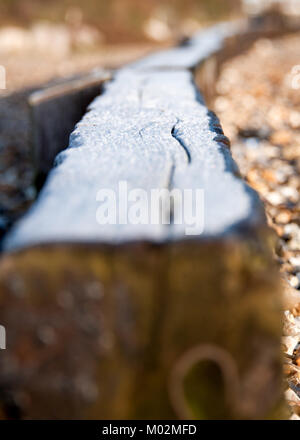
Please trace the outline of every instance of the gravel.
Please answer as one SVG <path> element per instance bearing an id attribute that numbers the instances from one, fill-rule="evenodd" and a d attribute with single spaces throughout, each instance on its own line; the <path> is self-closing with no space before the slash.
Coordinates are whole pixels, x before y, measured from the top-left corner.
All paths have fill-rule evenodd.
<path id="1" fill-rule="evenodd" d="M 264 39 L 258 40 L 248 52 L 226 63 L 222 68 L 217 87 L 218 94 L 214 102 L 214 108 L 221 120 L 226 135 L 231 139 L 233 155 L 239 166 L 243 176 L 259 194 L 264 203 L 269 225 L 275 230 L 277 239 L 274 248 L 274 255 L 278 263 L 282 279 L 284 305 L 283 348 L 285 360 L 286 396 L 291 412 L 291 420 L 300 419 L 300 215 L 300 82 L 296 75 L 300 72 L 299 34 L 274 40 Z"/>

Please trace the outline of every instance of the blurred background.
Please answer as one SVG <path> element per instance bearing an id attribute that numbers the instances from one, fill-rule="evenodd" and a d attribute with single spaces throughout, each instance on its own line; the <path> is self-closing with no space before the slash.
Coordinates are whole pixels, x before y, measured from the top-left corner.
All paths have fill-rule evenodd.
<path id="1" fill-rule="evenodd" d="M 0 9 L 0 25 L 5 26 L 24 26 L 28 28 L 38 22 L 45 22 L 64 25 L 70 28 L 86 28 L 85 40 L 91 40 L 97 35 L 102 42 L 111 43 L 119 43 L 149 41 L 161 41 L 171 38 L 174 33 L 184 33 L 192 31 L 206 23 L 230 17 L 238 14 L 240 9 L 240 0 L 116 0 L 1 0 Z"/>

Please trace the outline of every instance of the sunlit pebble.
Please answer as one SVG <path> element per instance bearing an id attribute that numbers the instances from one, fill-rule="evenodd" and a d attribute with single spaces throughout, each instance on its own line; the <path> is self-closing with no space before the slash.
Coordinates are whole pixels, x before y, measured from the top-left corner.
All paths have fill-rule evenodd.
<path id="1" fill-rule="evenodd" d="M 286 173 L 282 170 L 276 170 L 275 173 L 275 177 L 276 181 L 278 184 L 282 184 L 286 182 L 288 179 L 288 177 Z"/>
<path id="2" fill-rule="evenodd" d="M 221 112 L 226 111 L 229 105 L 229 100 L 223 97 L 218 97 L 215 101 L 215 108 L 217 112 Z"/>
<path id="3" fill-rule="evenodd" d="M 294 391 L 289 388 L 285 393 L 285 396 L 288 401 L 291 402 L 295 403 L 300 404 L 300 399 Z"/>
<path id="4" fill-rule="evenodd" d="M 297 289 L 300 287 L 300 274 L 295 275 L 297 276 L 292 276 L 289 280 L 290 285 L 294 288 Z"/>
<path id="5" fill-rule="evenodd" d="M 229 84 L 234 84 L 238 83 L 241 77 L 239 70 L 235 68 L 231 67 L 227 67 L 222 71 L 221 81 L 227 82 Z"/>
<path id="6" fill-rule="evenodd" d="M 299 324 L 296 320 L 292 313 L 289 311 L 285 311 L 284 314 L 284 319 L 283 332 L 284 336 L 290 336 L 299 337 L 300 335 L 300 329 Z"/>
<path id="7" fill-rule="evenodd" d="M 279 156 L 280 154 L 280 149 L 278 147 L 274 146 L 267 146 L 263 148 L 262 152 L 266 157 L 271 158 L 275 158 Z"/>
<path id="8" fill-rule="evenodd" d="M 292 111 L 289 116 L 289 122 L 292 128 L 300 128 L 300 112 L 294 111 Z"/>
<path id="9" fill-rule="evenodd" d="M 289 260 L 289 261 L 295 270 L 299 270 L 300 273 L 300 257 L 291 257 Z"/>
<path id="10" fill-rule="evenodd" d="M 277 214 L 278 212 L 278 208 L 276 207 L 274 207 L 270 205 L 270 206 L 267 207 L 267 209 L 270 215 L 272 215 L 273 219 Z"/>
<path id="11" fill-rule="evenodd" d="M 286 243 L 282 240 L 277 240 L 275 246 L 275 251 L 279 257 L 280 257 L 284 258 L 287 251 L 287 247 Z"/>
<path id="12" fill-rule="evenodd" d="M 273 165 L 279 168 L 281 170 L 279 171 L 283 173 L 287 176 L 285 177 L 291 177 L 293 176 L 295 172 L 293 167 L 292 166 L 285 163 L 281 160 L 279 160 L 275 162 L 274 160 Z"/>
<path id="13" fill-rule="evenodd" d="M 284 336 L 282 339 L 282 341 L 284 344 L 286 348 L 285 352 L 290 355 L 293 355 L 293 352 L 299 341 L 299 337 L 288 336 Z"/>
<path id="14" fill-rule="evenodd" d="M 252 96 L 248 94 L 243 97 L 242 98 L 241 105 L 247 110 L 252 110 L 256 105 L 257 104 L 255 98 Z"/>
<path id="15" fill-rule="evenodd" d="M 267 117 L 270 123 L 275 130 L 279 128 L 277 127 L 281 127 L 285 115 L 283 109 L 280 107 L 272 107 L 269 112 L 268 111 Z"/>
<path id="16" fill-rule="evenodd" d="M 294 238 L 289 242 L 289 249 L 292 251 L 300 251 L 300 238 L 299 236 Z"/>
<path id="17" fill-rule="evenodd" d="M 252 162 L 252 166 L 254 166 L 258 168 L 259 169 L 265 169 L 270 168 L 270 159 L 261 153 L 262 152 L 258 149 L 257 151 L 253 150 L 247 152 L 247 159 Z"/>
<path id="18" fill-rule="evenodd" d="M 259 139 L 258 139 L 254 137 L 250 137 L 246 139 L 245 139 L 244 143 L 246 148 L 251 150 L 253 149 L 257 150 L 256 149 L 260 148 L 261 145 Z"/>
<path id="19" fill-rule="evenodd" d="M 288 186 L 284 186 L 279 189 L 279 190 L 282 195 L 290 200 L 291 202 L 296 203 L 299 199 L 299 193 L 295 188 Z"/>
<path id="20" fill-rule="evenodd" d="M 295 223 L 291 223 L 284 226 L 284 234 L 287 239 L 288 239 L 299 236 L 300 232 L 300 230 L 299 226 Z"/>
<path id="21" fill-rule="evenodd" d="M 287 360 L 285 361 L 283 367 L 283 371 L 285 376 L 291 376 L 295 371 L 295 367 L 292 363 L 290 359 L 284 359 Z M 287 358 L 287 356 L 285 357 Z"/>
<path id="22" fill-rule="evenodd" d="M 279 193 L 274 191 L 267 194 L 265 194 L 265 197 L 268 202 L 275 206 L 278 206 L 284 203 L 284 199 L 282 195 Z"/>
<path id="23" fill-rule="evenodd" d="M 255 43 L 254 48 L 254 49 L 259 56 L 264 56 L 268 55 L 268 56 L 272 55 L 275 49 L 274 46 L 273 42 L 269 39 L 265 38 L 261 39 L 260 39 Z"/>
<path id="24" fill-rule="evenodd" d="M 257 183 L 252 183 L 253 188 L 261 194 L 261 196 L 266 198 L 269 193 L 269 187 L 263 182 L 255 182 Z"/>
<path id="25" fill-rule="evenodd" d="M 253 162 L 257 160 L 259 160 L 259 158 L 263 158 L 261 151 L 258 150 L 251 147 L 247 146 L 247 158 Z"/>
<path id="26" fill-rule="evenodd" d="M 216 88 L 216 92 L 220 95 L 226 94 L 230 92 L 231 88 L 231 84 L 227 81 L 223 79 L 218 82 Z"/>
<path id="27" fill-rule="evenodd" d="M 296 415 L 298 414 L 294 414 L 288 419 L 290 420 L 299 421 L 300 420 L 300 416 Z"/>
<path id="28" fill-rule="evenodd" d="M 300 188 L 300 183 L 299 176 L 295 175 L 294 175 L 290 177 L 289 178 L 289 186 L 293 187 L 299 190 L 298 188 Z"/>
<path id="29" fill-rule="evenodd" d="M 282 237 L 283 233 L 283 227 L 281 226 L 275 225 L 277 224 L 272 224 L 273 227 L 277 233 L 278 236 L 281 237 Z"/>
<path id="30" fill-rule="evenodd" d="M 225 125 L 223 122 L 223 129 L 225 134 L 228 138 L 232 140 L 233 139 L 237 136 L 237 133 L 238 131 L 236 127 L 232 125 L 231 126 Z"/>
<path id="31" fill-rule="evenodd" d="M 286 224 L 290 222 L 291 218 L 291 214 L 287 211 L 281 211 L 279 214 L 275 215 L 275 219 L 276 223 L 281 224 Z"/>
<path id="32" fill-rule="evenodd" d="M 291 374 L 290 374 L 288 379 L 288 383 L 291 389 L 296 392 L 297 395 L 300 399 L 300 376 L 299 367 L 297 368 L 295 364 L 294 368 L 295 367 L 294 369 L 291 369 Z M 300 411 L 300 406 L 299 409 Z"/>
<path id="33" fill-rule="evenodd" d="M 289 131 L 291 130 L 278 130 L 280 131 L 275 131 L 270 138 L 270 142 L 274 144 L 275 145 L 287 146 L 288 145 L 292 142 L 292 133 Z"/>

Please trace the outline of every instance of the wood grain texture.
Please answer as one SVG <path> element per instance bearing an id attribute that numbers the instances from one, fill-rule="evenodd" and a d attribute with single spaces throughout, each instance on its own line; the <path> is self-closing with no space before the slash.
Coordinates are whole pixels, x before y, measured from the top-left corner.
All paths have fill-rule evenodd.
<path id="1" fill-rule="evenodd" d="M 280 339 L 281 333 L 280 307 L 277 277 L 267 248 L 258 244 L 256 239 L 236 239 L 205 242 L 174 243 L 163 246 L 138 243 L 114 246 L 49 245 L 21 251 L 5 258 L 1 263 L 0 280 L 0 300 L 1 322 L 7 329 L 8 349 L 0 354 L 0 407 L 6 417 L 14 411 L 18 418 L 57 419 L 234 419 L 283 418 L 282 406 L 281 361 Z M 180 378 L 176 373 L 195 349 L 203 358 L 187 364 Z M 228 379 L 221 374 L 233 365 L 233 374 Z"/>
<path id="2" fill-rule="evenodd" d="M 251 229 L 263 221 L 261 206 L 256 195 L 239 177 L 228 147 L 228 141 L 224 135 L 217 119 L 206 107 L 193 82 L 192 74 L 187 71 L 142 73 L 126 69 L 117 74 L 112 82 L 106 85 L 104 93 L 92 103 L 89 110 L 71 135 L 69 148 L 60 153 L 34 208 L 16 226 L 5 240 L 5 250 L 11 250 L 40 243 L 63 242 L 124 242 L 134 240 L 147 240 L 159 242 L 184 238 L 186 226 L 184 222 L 180 225 L 149 224 L 143 225 L 98 225 L 96 215 L 99 204 L 96 199 L 98 191 L 106 188 L 118 192 L 119 181 L 127 182 L 129 190 L 143 188 L 150 195 L 151 190 L 158 188 L 204 190 L 204 216 L 205 224 L 203 236 L 215 236 L 224 234 L 242 225 Z"/>

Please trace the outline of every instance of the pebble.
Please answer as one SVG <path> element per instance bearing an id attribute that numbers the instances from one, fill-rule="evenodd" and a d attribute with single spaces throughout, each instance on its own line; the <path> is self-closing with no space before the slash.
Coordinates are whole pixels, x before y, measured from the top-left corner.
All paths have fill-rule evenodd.
<path id="1" fill-rule="evenodd" d="M 297 276 L 292 276 L 290 280 L 289 281 L 291 286 L 296 289 L 299 289 L 300 285 L 300 274 L 295 275 Z"/>
<path id="2" fill-rule="evenodd" d="M 296 257 L 291 257 L 289 260 L 294 269 L 300 272 L 300 256 Z"/>
<path id="3" fill-rule="evenodd" d="M 282 146 L 288 145 L 291 143 L 292 139 L 292 135 L 290 131 L 286 130 L 280 130 L 282 131 L 277 131 L 274 133 L 272 135 L 270 139 L 271 143 L 275 145 L 284 145 Z M 281 119 L 281 115 L 279 115 L 280 120 Z"/>
<path id="4" fill-rule="evenodd" d="M 300 326 L 299 321 L 296 321 L 296 319 L 290 311 L 285 311 L 284 314 L 284 319 L 285 317 L 283 331 L 284 336 L 288 336 L 299 337 L 300 335 Z"/>
<path id="5" fill-rule="evenodd" d="M 291 214 L 289 211 L 282 211 L 277 214 L 275 220 L 277 224 L 286 224 L 290 222 L 291 220 L 292 215 Z"/>
<path id="6" fill-rule="evenodd" d="M 283 197 L 287 198 L 294 203 L 297 203 L 299 199 L 299 193 L 297 189 L 289 186 L 284 186 L 280 188 L 280 192 Z"/>
<path id="7" fill-rule="evenodd" d="M 275 192 L 270 192 L 266 194 L 265 195 L 265 199 L 270 203 L 275 206 L 278 206 L 283 204 L 284 202 L 284 197 L 278 192 L 273 191 Z"/>
<path id="8" fill-rule="evenodd" d="M 293 355 L 294 350 L 297 345 L 299 341 L 299 337 L 289 336 L 284 336 L 282 339 L 283 343 L 285 347 L 285 353 L 291 356 Z"/>
<path id="9" fill-rule="evenodd" d="M 295 238 L 299 236 L 300 236 L 300 227 L 295 223 L 291 223 L 284 226 L 284 233 L 286 237 L 287 238 L 292 239 L 290 238 Z"/>

